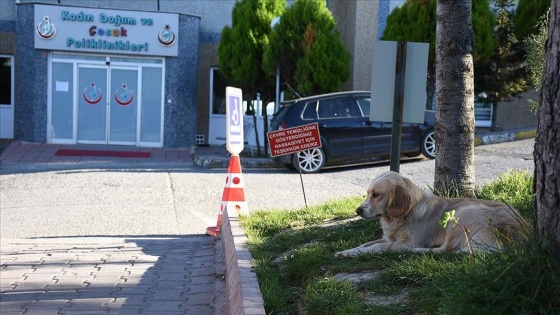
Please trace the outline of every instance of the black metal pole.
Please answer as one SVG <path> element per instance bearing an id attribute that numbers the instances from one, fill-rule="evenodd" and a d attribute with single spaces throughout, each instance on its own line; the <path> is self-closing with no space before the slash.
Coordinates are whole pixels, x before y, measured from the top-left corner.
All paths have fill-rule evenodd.
<path id="1" fill-rule="evenodd" d="M 299 168 L 300 178 L 302 189 L 305 205 L 306 209 L 308 207 L 306 197 L 304 186 L 302 175 L 301 167 L 297 167 Z"/>
<path id="2" fill-rule="evenodd" d="M 401 137 L 402 131 L 403 109 L 405 81 L 407 47 L 406 42 L 397 42 L 397 53 L 395 75 L 394 103 L 393 114 L 392 128 L 391 149 L 390 170 L 396 172 L 400 172 L 400 159 Z"/>

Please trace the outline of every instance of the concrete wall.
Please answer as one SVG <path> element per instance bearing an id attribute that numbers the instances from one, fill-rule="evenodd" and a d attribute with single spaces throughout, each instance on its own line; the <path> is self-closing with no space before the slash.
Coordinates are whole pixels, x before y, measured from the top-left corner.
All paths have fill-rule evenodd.
<path id="1" fill-rule="evenodd" d="M 375 34 L 377 33 L 378 24 L 377 23 L 378 18 L 379 2 L 377 1 L 357 1 L 356 18 L 355 46 L 354 57 L 355 60 L 353 74 L 353 90 L 371 90 L 372 69 L 373 43 L 376 38 Z"/>
<path id="2" fill-rule="evenodd" d="M 175 58 L 166 58 L 166 83 L 165 100 L 170 99 L 171 103 L 165 102 L 165 106 L 164 117 L 165 121 L 164 138 L 164 147 L 192 147 L 195 143 L 196 126 L 198 102 L 197 101 L 198 93 L 197 88 L 199 65 L 198 61 L 199 27 L 199 18 L 194 16 L 179 15 L 179 32 L 182 36 L 179 42 L 179 55 Z"/>
<path id="3" fill-rule="evenodd" d="M 343 87 L 343 90 L 371 90 L 371 84 L 372 59 L 373 49 L 373 43 L 376 38 L 377 30 L 377 20 L 379 5 L 379 1 L 361 1 L 333 0 L 329 2 L 329 8 L 337 22 L 336 28 L 340 34 L 341 38 L 352 57 L 349 67 L 352 75 Z"/>
<path id="4" fill-rule="evenodd" d="M 535 91 L 530 91 L 523 94 L 520 98 L 516 98 L 508 102 L 499 103 L 496 110 L 496 130 L 505 130 L 529 128 L 533 127 L 536 128 L 537 124 L 537 118 L 536 113 L 531 112 L 528 100 L 531 99 L 538 102 L 538 93 Z"/>
<path id="5" fill-rule="evenodd" d="M 355 18 L 357 2 L 355 1 L 334 0 L 328 2 L 328 7 L 336 21 L 336 29 L 339 33 L 341 39 L 350 54 L 353 54 L 355 49 L 354 34 L 356 30 L 356 23 Z M 354 71 L 354 66 L 356 62 L 354 57 L 351 57 L 349 68 L 351 73 L 350 79 L 343 85 L 343 90 L 353 90 L 353 85 L 352 74 Z"/>
<path id="6" fill-rule="evenodd" d="M 218 61 L 217 52 L 219 43 L 206 42 L 201 42 L 199 49 L 199 60 L 200 64 L 199 68 L 198 89 L 199 93 L 198 98 L 198 106 L 197 110 L 199 119 L 198 119 L 196 128 L 198 134 L 204 135 L 206 142 L 208 142 L 209 132 L 209 122 L 208 118 L 210 113 L 209 101 L 210 95 L 210 67 L 218 67 Z"/>
<path id="7" fill-rule="evenodd" d="M 167 0 L 139 0 L 135 1 L 131 0 L 19 0 L 20 3 L 39 3 L 87 7 L 128 10 L 144 11 L 158 11 L 172 13 L 180 13 L 202 17 L 200 28 L 201 33 L 220 33 L 223 27 L 231 24 L 231 12 L 236 0 L 215 0 L 203 1 L 199 0 L 193 1 Z M 1 9 L 0 12 L 0 20 L 15 20 L 15 0 L 0 0 Z"/>
<path id="8" fill-rule="evenodd" d="M 48 55 L 47 51 L 34 49 L 34 9 L 33 5 L 18 5 L 17 20 L 17 43 L 15 63 L 15 119 L 14 126 L 16 139 L 25 141 L 36 142 L 46 142 L 47 123 L 48 67 Z"/>
<path id="9" fill-rule="evenodd" d="M 16 20 L 15 5 L 13 5 L 13 0 L 0 0 L 0 54 L 15 54 L 15 44 L 16 40 L 15 36 Z"/>

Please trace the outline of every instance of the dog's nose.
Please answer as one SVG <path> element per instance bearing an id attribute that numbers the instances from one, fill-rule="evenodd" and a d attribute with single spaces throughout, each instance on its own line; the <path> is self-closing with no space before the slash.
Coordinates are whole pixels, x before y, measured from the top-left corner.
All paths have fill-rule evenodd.
<path id="1" fill-rule="evenodd" d="M 361 206 L 357 208 L 355 212 L 359 215 L 362 216 L 364 209 L 363 211 L 363 206 L 362 208 Z"/>

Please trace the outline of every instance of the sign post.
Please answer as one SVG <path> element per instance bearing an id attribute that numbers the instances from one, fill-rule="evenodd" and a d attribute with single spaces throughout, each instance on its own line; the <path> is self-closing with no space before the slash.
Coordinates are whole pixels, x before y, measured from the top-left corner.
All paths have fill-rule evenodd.
<path id="1" fill-rule="evenodd" d="M 429 44 L 425 43 L 383 41 L 377 40 L 374 45 L 370 114 L 369 115 L 371 121 L 380 121 L 385 122 L 392 121 L 391 164 L 390 169 L 396 172 L 400 171 L 400 154 L 402 123 L 423 123 L 424 117 L 426 94 L 427 69 L 429 49 Z"/>
<path id="2" fill-rule="evenodd" d="M 401 140 L 403 117 L 403 107 L 405 88 L 404 80 L 406 73 L 406 62 L 407 46 L 405 42 L 397 42 L 397 56 L 395 74 L 394 102 L 393 105 L 392 129 L 391 146 L 390 170 L 399 173 L 400 171 L 400 156 Z"/>
<path id="3" fill-rule="evenodd" d="M 267 133 L 267 136 L 270 148 L 270 156 L 272 157 L 290 154 L 303 151 L 322 147 L 319 131 L 318 123 L 313 123 L 296 127 L 284 129 Z M 301 168 L 299 168 L 301 182 L 305 205 L 307 208 L 307 204 L 303 182 Z"/>
<path id="4" fill-rule="evenodd" d="M 227 86 L 226 89 L 226 148 L 231 155 L 237 156 L 243 151 L 244 147 L 243 113 L 242 100 L 242 89 Z"/>

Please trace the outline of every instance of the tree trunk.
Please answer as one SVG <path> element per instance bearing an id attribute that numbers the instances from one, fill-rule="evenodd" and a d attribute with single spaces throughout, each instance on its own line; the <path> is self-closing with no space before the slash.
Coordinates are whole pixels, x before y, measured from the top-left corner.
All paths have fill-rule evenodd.
<path id="1" fill-rule="evenodd" d="M 534 149 L 535 172 L 534 177 L 535 201 L 535 209 L 534 214 L 537 232 L 540 236 L 551 241 L 560 250 L 560 56 L 560 6 L 557 0 L 552 0 L 548 30 L 548 38 L 546 44 L 546 57 L 540 93 L 540 104 L 538 110 L 538 121 L 536 141 Z"/>
<path id="2" fill-rule="evenodd" d="M 427 92 L 426 103 L 426 109 L 431 110 L 435 110 L 435 105 L 434 101 L 435 95 L 436 85 L 435 72 L 435 68 L 433 67 L 428 67 L 428 71 L 427 86 L 426 88 Z"/>
<path id="3" fill-rule="evenodd" d="M 436 116 L 435 131 L 437 150 L 435 162 L 435 171 L 434 190 L 443 193 L 457 193 L 462 196 L 474 198 L 476 186 L 474 162 L 474 81 L 473 58 L 474 34 L 471 17 L 471 0 L 437 0 L 436 43 Z"/>

